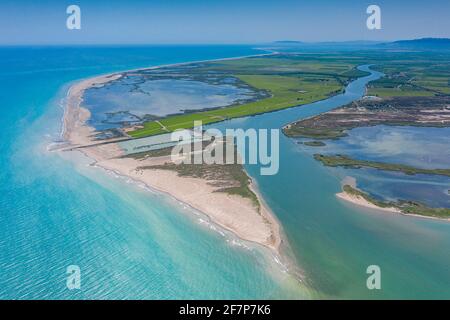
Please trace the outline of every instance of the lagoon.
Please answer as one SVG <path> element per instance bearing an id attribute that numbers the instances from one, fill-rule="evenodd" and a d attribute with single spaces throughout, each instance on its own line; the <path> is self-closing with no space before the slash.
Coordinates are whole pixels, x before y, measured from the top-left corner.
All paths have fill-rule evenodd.
<path id="1" fill-rule="evenodd" d="M 92 87 L 85 92 L 83 105 L 91 112 L 91 118 L 88 123 L 98 130 L 103 130 L 121 127 L 124 122 L 133 123 L 140 123 L 145 119 L 150 119 L 162 117 L 169 115 L 191 112 L 195 110 L 218 108 L 255 99 L 256 93 L 248 88 L 242 88 L 230 83 L 232 78 L 224 79 L 226 83 L 211 83 L 188 79 L 169 78 L 160 80 L 148 79 L 139 74 L 131 76 L 125 76 L 100 87 Z"/>

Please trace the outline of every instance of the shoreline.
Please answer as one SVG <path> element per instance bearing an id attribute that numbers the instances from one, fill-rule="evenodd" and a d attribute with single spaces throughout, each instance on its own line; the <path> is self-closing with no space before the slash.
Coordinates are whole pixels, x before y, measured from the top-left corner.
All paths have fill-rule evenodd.
<path id="1" fill-rule="evenodd" d="M 107 172 L 113 173 L 115 175 L 122 178 L 131 180 L 134 183 L 148 189 L 153 192 L 157 193 L 161 195 L 165 195 L 176 201 L 181 204 L 199 213 L 208 219 L 210 223 L 223 229 L 223 230 L 231 233 L 240 240 L 250 243 L 262 246 L 272 251 L 274 247 L 264 244 L 250 240 L 245 239 L 234 231 L 225 226 L 220 224 L 212 219 L 211 216 L 188 203 L 180 199 L 174 195 L 169 192 L 159 188 L 144 181 L 135 177 L 131 177 L 130 175 L 126 175 L 121 172 L 111 168 L 108 168 L 100 164 L 94 159 L 90 156 L 84 152 L 80 150 L 80 152 L 88 158 L 95 161 L 89 165 L 99 168 Z M 275 248 L 279 248 L 283 241 L 280 237 L 280 241 L 276 243 L 278 244 Z M 260 202 L 261 200 L 259 194 L 255 194 Z M 261 203 L 259 204 L 265 207 L 265 210 L 271 210 Z M 274 216 L 269 218 L 275 218 Z M 279 253 L 278 251 L 275 253 Z M 277 220 L 273 219 L 275 221 Z"/>
<path id="2" fill-rule="evenodd" d="M 444 221 L 450 222 L 450 218 L 441 218 L 430 216 L 415 214 L 411 214 L 405 213 L 399 209 L 394 207 L 381 207 L 374 204 L 368 201 L 360 196 L 349 194 L 348 192 L 343 191 L 335 194 L 335 196 L 339 199 L 352 204 L 358 206 L 366 208 L 393 214 L 400 215 L 407 217 L 430 219 L 440 221 Z"/>
<path id="3" fill-rule="evenodd" d="M 399 209 L 392 207 L 383 207 L 375 206 L 377 205 L 371 203 L 362 197 L 350 194 L 344 191 L 338 193 L 335 193 L 336 197 L 343 200 L 351 203 L 357 206 L 383 211 L 393 213 L 397 213 L 402 214 L 402 213 Z"/>
<path id="4" fill-rule="evenodd" d="M 101 85 L 120 78 L 126 71 L 116 72 L 88 78 L 77 82 L 70 86 L 66 97 L 61 136 L 67 144 L 58 150 L 63 151 L 69 151 L 75 149 L 94 161 L 94 165 L 110 171 L 143 184 L 152 190 L 165 194 L 203 214 L 214 224 L 230 232 L 242 240 L 261 245 L 276 254 L 277 261 L 282 256 L 280 250 L 281 244 L 287 245 L 281 236 L 281 226 L 274 215 L 264 202 L 261 196 L 257 191 L 252 180 L 251 189 L 256 194 L 260 207 L 259 212 L 254 207 L 249 200 L 236 195 L 228 195 L 224 193 L 215 192 L 200 179 L 180 177 L 174 172 L 161 172 L 164 170 L 147 170 L 145 174 L 135 169 L 142 164 L 138 160 L 124 159 L 117 159 L 123 152 L 114 140 L 105 140 L 106 144 L 98 145 L 90 139 L 95 130 L 86 124 L 90 116 L 90 111 L 81 107 L 84 91 L 95 85 Z M 186 192 L 186 186 L 200 188 L 204 191 L 208 191 L 209 200 L 215 200 L 219 204 L 211 206 L 214 201 L 202 201 L 197 197 L 183 194 L 183 187 Z M 195 61 L 175 64 L 157 66 L 146 68 L 140 68 L 135 70 L 143 70 L 156 69 L 171 66 L 199 63 Z M 239 59 L 244 57 L 227 58 L 204 61 L 215 61 Z M 277 53 L 268 53 L 245 57 L 272 55 Z M 164 183 L 164 181 L 170 181 L 170 187 Z M 222 208 L 227 208 L 226 213 Z M 281 264 L 285 267 L 284 260 Z"/>

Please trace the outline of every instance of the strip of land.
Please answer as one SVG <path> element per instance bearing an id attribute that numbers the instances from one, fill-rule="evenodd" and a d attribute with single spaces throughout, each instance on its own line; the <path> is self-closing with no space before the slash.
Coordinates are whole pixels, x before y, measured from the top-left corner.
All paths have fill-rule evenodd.
<path id="1" fill-rule="evenodd" d="M 354 61 L 350 58 L 338 56 L 321 61 L 322 57 L 317 57 L 309 55 L 283 54 L 274 54 L 269 56 L 207 62 L 189 64 L 189 69 L 184 66 L 166 67 L 159 69 L 135 71 L 131 73 L 124 72 L 122 76 L 143 76 L 147 79 L 186 79 L 204 82 L 211 81 L 211 76 L 217 82 L 226 79 L 235 79 L 235 85 L 243 85 L 247 88 L 251 88 L 255 92 L 259 93 L 258 97 L 251 102 L 242 101 L 223 107 L 173 114 L 158 118 L 151 115 L 147 116 L 150 120 L 124 129 L 125 133 L 134 138 L 141 138 L 169 132 L 179 129 L 188 129 L 194 127 L 194 121 L 202 121 L 203 125 L 235 118 L 250 116 L 297 106 L 324 99 L 341 92 L 347 83 L 356 78 L 368 74 L 355 68 L 359 65 L 359 60 Z"/>
<path id="2" fill-rule="evenodd" d="M 216 168 L 201 165 L 197 168 L 173 167 L 170 157 L 164 153 L 154 156 L 126 156 L 114 139 L 106 139 L 101 143 L 96 142 L 96 130 L 85 123 L 90 117 L 89 111 L 81 106 L 84 91 L 93 86 L 99 85 L 122 76 L 117 74 L 103 76 L 86 80 L 72 86 L 68 94 L 64 120 L 64 129 L 63 136 L 71 144 L 65 150 L 71 150 L 75 147 L 86 155 L 94 160 L 95 165 L 145 184 L 151 188 L 166 193 L 200 211 L 209 217 L 212 222 L 230 231 L 242 239 L 262 245 L 278 253 L 281 242 L 281 233 L 280 226 L 271 212 L 263 203 L 250 179 L 243 170 L 241 166 L 223 166 L 220 173 Z"/>
<path id="3" fill-rule="evenodd" d="M 325 145 L 327 144 L 322 141 L 306 141 L 302 143 L 305 144 L 303 145 L 314 147 L 320 147 L 327 146 Z"/>
<path id="4" fill-rule="evenodd" d="M 65 126 L 64 137 L 71 144 L 66 150 L 77 149 L 93 159 L 96 165 L 143 183 L 154 189 L 162 191 L 204 213 L 215 223 L 232 232 L 245 240 L 261 244 L 278 252 L 281 241 L 280 226 L 270 211 L 265 205 L 241 165 L 180 165 L 172 163 L 167 150 L 148 151 L 127 155 L 116 142 L 162 134 L 183 128 L 188 129 L 194 127 L 194 121 L 202 121 L 203 125 L 224 120 L 274 111 L 304 104 L 323 99 L 340 92 L 348 82 L 367 73 L 355 69 L 359 62 L 347 57 L 333 57 L 329 60 L 322 61 L 322 57 L 303 55 L 292 55 L 274 54 L 241 59 L 229 59 L 182 64 L 135 70 L 89 79 L 73 86 L 70 91 L 64 120 Z M 137 124 L 122 123 L 122 127 L 111 130 L 98 131 L 86 124 L 91 116 L 89 110 L 83 106 L 83 95 L 86 90 L 133 77 L 139 77 L 137 83 L 162 79 L 199 81 L 213 85 L 217 83 L 223 84 L 232 80 L 233 86 L 240 86 L 253 92 L 256 98 L 251 101 L 240 101 L 228 106 L 197 111 L 186 110 L 182 113 L 160 117 L 150 114 L 139 117 L 144 121 Z M 130 90 L 140 90 L 139 86 L 132 86 Z M 120 110 L 130 116 L 135 116 L 126 110 Z"/>
<path id="5" fill-rule="evenodd" d="M 346 155 L 331 155 L 315 154 L 314 158 L 319 161 L 326 166 L 351 168 L 356 169 L 365 167 L 366 168 L 371 168 L 380 170 L 401 172 L 409 175 L 422 174 L 435 175 L 450 176 L 450 169 L 429 169 L 419 168 L 401 164 L 395 164 L 382 162 L 363 160 L 354 159 Z"/>
<path id="6" fill-rule="evenodd" d="M 406 215 L 410 215 L 424 217 L 448 220 L 450 221 L 450 208 L 431 208 L 421 203 L 413 201 L 398 201 L 394 202 L 390 201 L 380 201 L 361 191 L 350 185 L 343 185 L 343 192 L 337 194 L 337 197 L 355 204 L 374 209 L 378 209 L 395 213 L 401 213 Z"/>
<path id="7" fill-rule="evenodd" d="M 297 121 L 288 125 L 283 128 L 283 132 L 288 136 L 293 137 L 301 137 L 315 139 L 337 139 L 346 136 L 349 130 L 359 127 L 364 127 L 380 125 L 405 126 L 442 127 L 450 126 L 450 96 L 436 96 L 434 97 L 392 97 L 383 99 L 375 97 L 367 97 L 363 99 L 317 116 Z"/>

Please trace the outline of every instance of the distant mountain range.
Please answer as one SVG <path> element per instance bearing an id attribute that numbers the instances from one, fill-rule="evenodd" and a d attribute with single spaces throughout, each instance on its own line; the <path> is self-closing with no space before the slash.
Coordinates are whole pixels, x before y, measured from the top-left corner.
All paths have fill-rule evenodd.
<path id="1" fill-rule="evenodd" d="M 420 38 L 422 39 L 402 40 L 392 42 L 370 41 L 363 40 L 336 42 L 306 42 L 291 40 L 276 41 L 275 44 L 279 45 L 304 47 L 333 46 L 333 47 L 340 46 L 354 46 L 372 48 L 397 49 L 400 50 L 450 50 L 450 38 Z"/>
<path id="2" fill-rule="evenodd" d="M 283 40 L 279 41 L 275 41 L 274 43 L 279 44 L 303 44 L 305 43 L 301 41 L 289 40 Z"/>
<path id="3" fill-rule="evenodd" d="M 422 50 L 426 49 L 433 50 L 450 50 L 450 38 L 420 38 L 422 39 L 404 40 L 396 41 L 392 42 L 379 44 L 379 46 L 390 48 L 407 49 L 413 49 Z"/>
<path id="4" fill-rule="evenodd" d="M 381 41 L 369 41 L 365 40 L 343 41 L 340 42 L 338 41 L 314 42 L 306 42 L 291 40 L 283 40 L 281 41 L 276 41 L 273 43 L 280 45 L 289 45 L 310 46 L 328 46 L 332 45 L 335 46 L 356 45 L 371 45 L 380 44 L 383 42 Z"/>

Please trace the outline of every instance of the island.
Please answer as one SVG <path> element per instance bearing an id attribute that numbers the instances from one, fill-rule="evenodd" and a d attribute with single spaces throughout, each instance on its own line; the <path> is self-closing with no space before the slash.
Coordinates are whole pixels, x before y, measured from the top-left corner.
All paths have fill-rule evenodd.
<path id="1" fill-rule="evenodd" d="M 431 218 L 443 219 L 450 221 L 450 208 L 431 208 L 426 206 L 421 203 L 412 201 L 397 201 L 397 202 L 377 200 L 366 193 L 350 185 L 344 185 L 342 192 L 337 194 L 337 197 L 365 207 L 383 210 L 408 215 Z"/>

